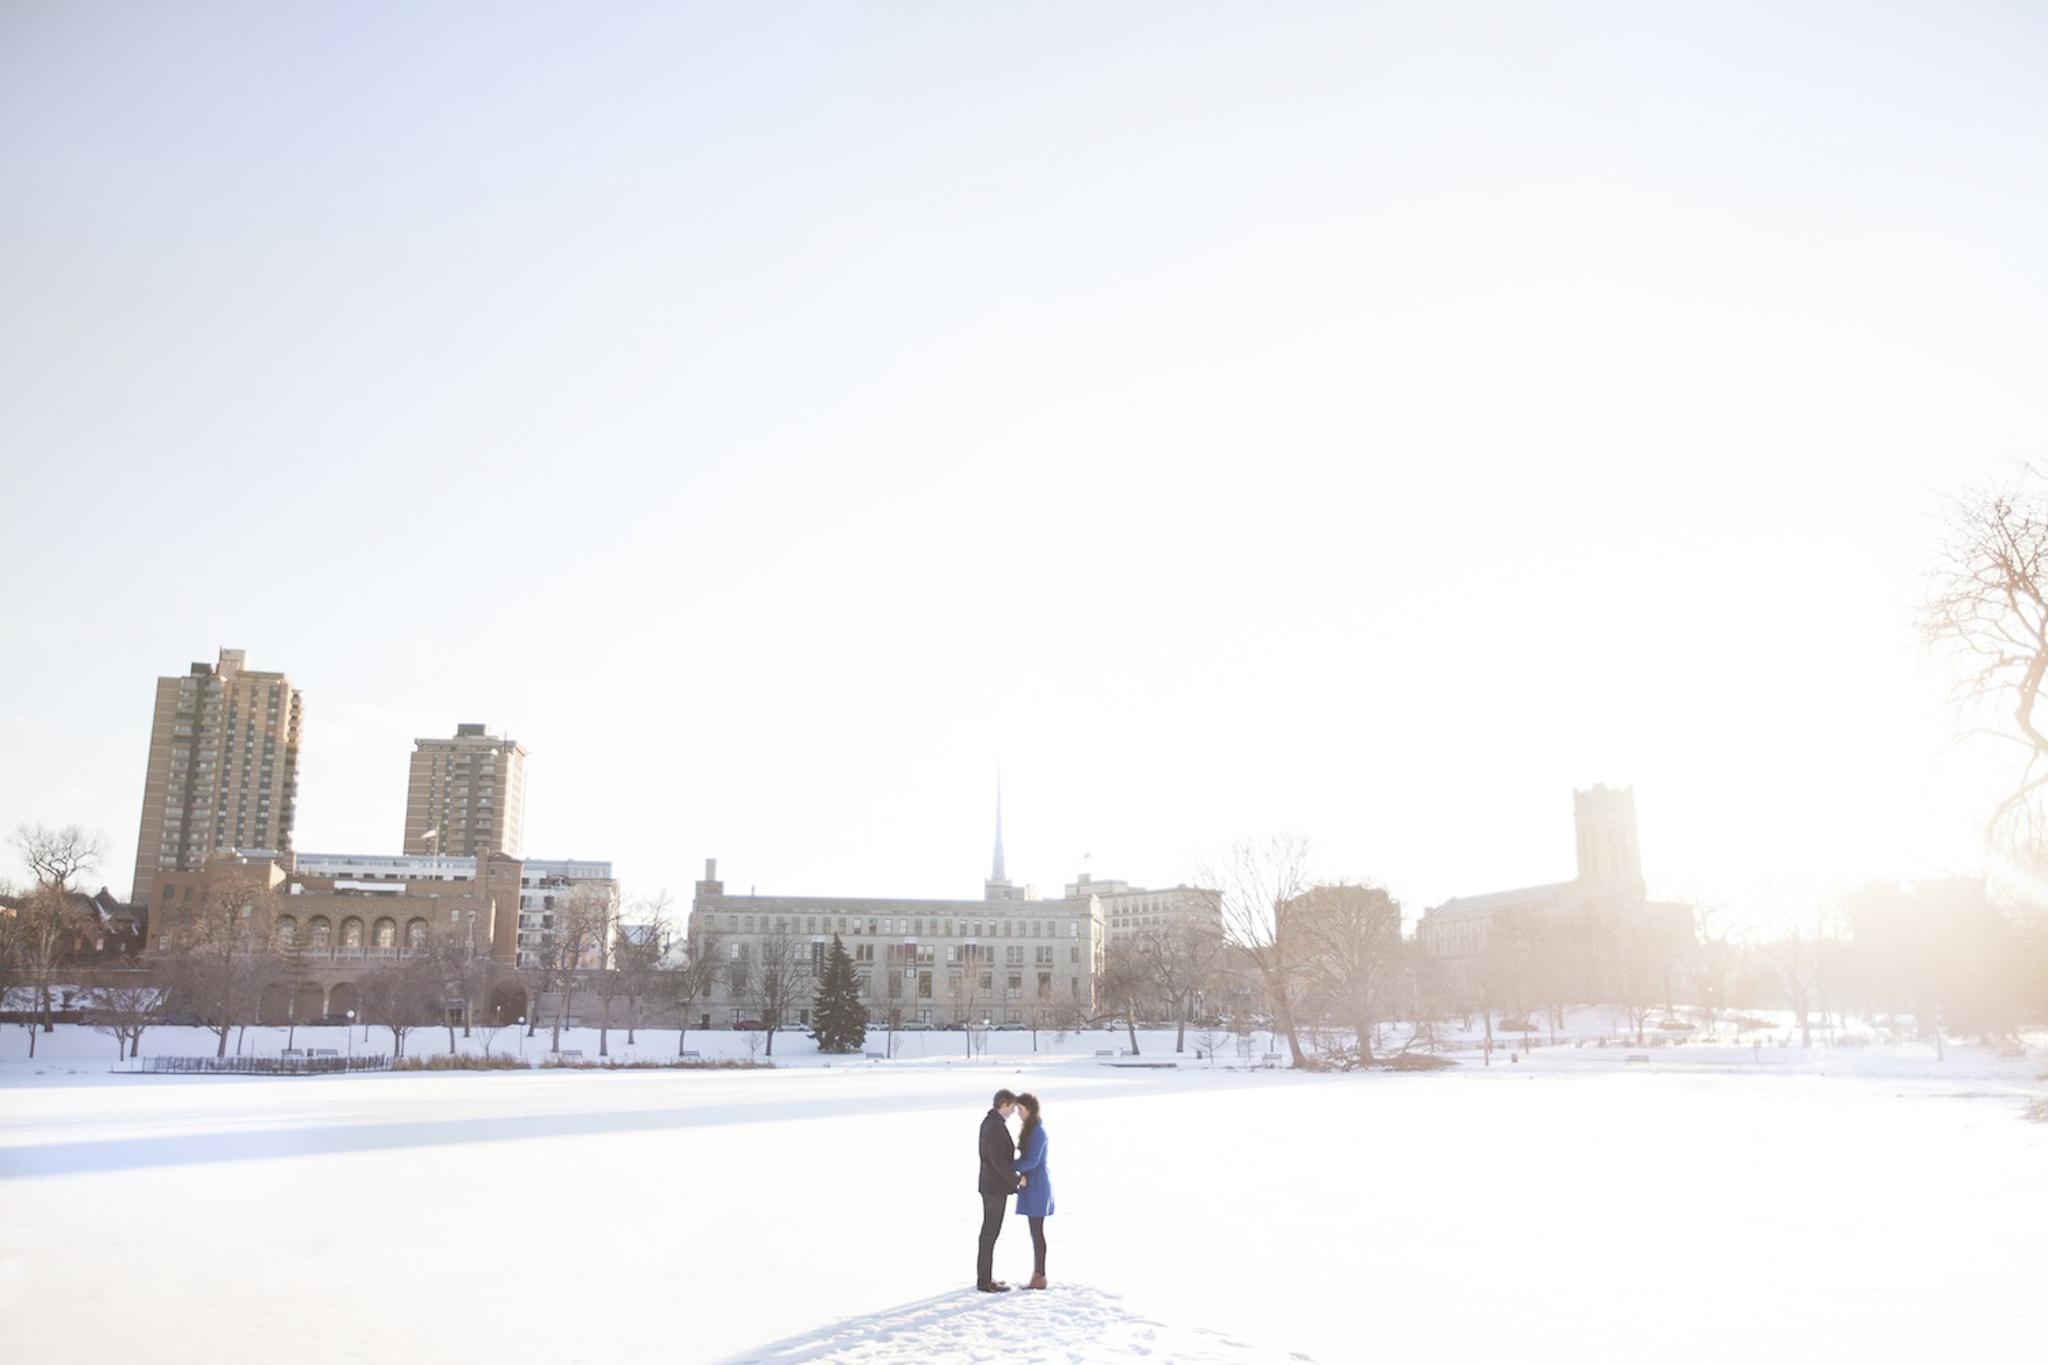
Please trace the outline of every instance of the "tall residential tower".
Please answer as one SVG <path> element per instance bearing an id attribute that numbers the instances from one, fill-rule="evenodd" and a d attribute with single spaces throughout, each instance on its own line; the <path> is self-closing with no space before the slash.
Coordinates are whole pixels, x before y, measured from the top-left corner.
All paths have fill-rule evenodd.
<path id="1" fill-rule="evenodd" d="M 243 649 L 221 649 L 216 666 L 194 662 L 187 676 L 158 679 L 130 904 L 148 905 L 159 873 L 201 870 L 212 851 L 229 849 L 287 852 L 292 846 L 302 699 L 282 673 L 248 671 Z"/>
<path id="2" fill-rule="evenodd" d="M 411 856 L 485 857 L 496 852 L 521 857 L 525 751 L 516 741 L 487 734 L 483 724 L 459 724 L 452 739 L 418 739 L 410 764 L 403 852 Z"/>

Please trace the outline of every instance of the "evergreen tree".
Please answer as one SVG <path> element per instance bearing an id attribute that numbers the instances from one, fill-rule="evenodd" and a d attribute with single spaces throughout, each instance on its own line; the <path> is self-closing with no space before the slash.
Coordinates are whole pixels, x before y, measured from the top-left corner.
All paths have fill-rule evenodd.
<path id="1" fill-rule="evenodd" d="M 851 1053 L 859 1051 L 864 1044 L 867 1025 L 866 1012 L 860 1001 L 853 962 L 839 937 L 835 933 L 825 962 L 823 973 L 816 991 L 813 1010 L 814 1028 L 810 1035 L 822 1051 L 828 1053 Z"/>

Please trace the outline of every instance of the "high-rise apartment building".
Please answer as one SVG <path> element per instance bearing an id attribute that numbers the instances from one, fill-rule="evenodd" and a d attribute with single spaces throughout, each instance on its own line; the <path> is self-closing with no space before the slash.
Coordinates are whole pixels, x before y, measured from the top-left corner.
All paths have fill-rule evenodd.
<path id="1" fill-rule="evenodd" d="M 488 734 L 482 724 L 459 724 L 452 739 L 418 739 L 410 765 L 403 849 L 407 856 L 486 857 L 496 852 L 520 858 L 523 826 L 524 749 L 515 741 Z"/>
<path id="2" fill-rule="evenodd" d="M 298 752 L 303 710 L 301 696 L 282 673 L 248 671 L 245 650 L 221 649 L 216 665 L 194 662 L 188 675 L 158 679 L 130 904 L 148 905 L 159 873 L 200 870 L 215 850 L 290 851 L 294 820 Z"/>

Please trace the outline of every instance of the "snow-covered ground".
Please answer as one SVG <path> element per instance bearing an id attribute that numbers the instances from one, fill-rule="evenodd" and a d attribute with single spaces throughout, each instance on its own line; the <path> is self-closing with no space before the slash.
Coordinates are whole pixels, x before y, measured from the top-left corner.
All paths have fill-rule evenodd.
<path id="1" fill-rule="evenodd" d="M 1109 1066 L 1094 1055 L 1119 1039 L 995 1034 L 991 1056 L 967 1058 L 960 1034 L 903 1035 L 896 1059 L 825 1062 L 799 1034 L 777 1039 L 777 1070 L 409 1073 L 299 1078 L 114 1076 L 111 1039 L 62 1028 L 25 1061 L 23 1029 L 0 1029 L 0 1305 L 9 1361 L 57 1362 L 1119 1361 L 2042 1362 L 2048 1344 L 2048 1126 L 2021 1117 L 2048 1089 L 2048 1061 L 1961 1047 L 1721 1048 L 1560 1048 L 1440 1073 L 1313 1075 L 1189 1062 L 1169 1071 Z M 1059 1212 L 1049 1221 L 1051 1292 L 974 1293 L 974 1130 L 996 1086 L 1037 1090 L 1044 1102 Z M 998 1245 L 998 1273 L 1018 1282 L 1029 1273 L 1029 1238 L 1014 1220 Z M 160 1028 L 144 1053 L 211 1053 L 211 1034 Z M 741 1036 L 706 1033 L 689 1041 L 707 1055 L 748 1055 Z M 642 1035 L 641 1058 L 671 1054 L 674 1033 Z M 251 1029 L 245 1050 L 274 1053 L 282 1039 Z M 1148 1035 L 1145 1060 L 1171 1055 L 1171 1036 Z M 564 1040 L 595 1056 L 590 1033 Z"/>

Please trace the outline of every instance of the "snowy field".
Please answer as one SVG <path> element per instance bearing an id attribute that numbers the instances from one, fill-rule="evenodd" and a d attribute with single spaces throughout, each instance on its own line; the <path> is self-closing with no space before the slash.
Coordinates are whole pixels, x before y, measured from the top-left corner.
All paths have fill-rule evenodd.
<path id="1" fill-rule="evenodd" d="M 2048 1359 L 2048 1126 L 2022 1116 L 2048 1089 L 2048 1062 L 1964 1048 L 1661 1048 L 1634 1064 L 1624 1049 L 1565 1048 L 1433 1074 L 1310 1075 L 1193 1063 L 1165 1071 L 1107 1066 L 1093 1054 L 1116 1040 L 996 1035 L 994 1057 L 965 1058 L 959 1034 L 907 1035 L 895 1060 L 824 1063 L 800 1035 L 778 1038 L 776 1071 L 414 1073 L 294 1078 L 114 1076 L 110 1039 L 62 1028 L 27 1062 L 23 1029 L 0 1030 L 0 1301 L 10 1362 L 99 1362 L 776 1362 L 1122 1361 L 2027 1362 Z M 1043 1098 L 1059 1212 L 1050 1220 L 1050 1292 L 974 1293 L 974 1130 L 996 1086 L 1034 1090 Z M 1018 1283 L 1030 1272 L 1029 1236 L 1013 1219 L 997 1249 L 998 1274 Z M 163 1028 L 145 1038 L 144 1054 L 212 1052 L 210 1034 Z M 710 1033 L 690 1042 L 708 1055 L 747 1055 L 741 1038 Z M 674 1050 L 672 1033 L 644 1035 L 640 1056 Z M 1171 1035 L 1146 1037 L 1146 1059 L 1171 1055 Z M 282 1040 L 251 1029 L 246 1049 L 274 1052 Z M 594 1033 L 564 1040 L 595 1055 Z"/>

